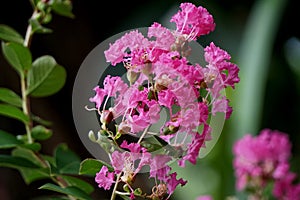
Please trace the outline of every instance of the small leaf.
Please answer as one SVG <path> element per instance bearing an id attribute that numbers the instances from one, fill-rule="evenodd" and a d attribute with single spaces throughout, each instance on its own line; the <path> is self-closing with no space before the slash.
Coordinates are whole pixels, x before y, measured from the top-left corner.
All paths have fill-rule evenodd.
<path id="1" fill-rule="evenodd" d="M 9 104 L 19 107 L 22 107 L 22 99 L 13 91 L 7 88 L 0 88 L 0 101 L 2 101 Z"/>
<path id="2" fill-rule="evenodd" d="M 19 147 L 17 148 L 12 151 L 12 155 L 15 157 L 21 157 L 25 159 L 29 160 L 36 165 L 40 167 L 46 167 L 42 160 L 36 155 L 34 151 L 33 151 L 25 148 Z"/>
<path id="3" fill-rule="evenodd" d="M 29 184 L 37 180 L 47 179 L 50 178 L 50 174 L 48 170 L 49 169 L 43 168 L 36 169 L 26 168 L 20 168 L 19 171 L 21 174 L 26 184 Z"/>
<path id="4" fill-rule="evenodd" d="M 66 71 L 62 66 L 58 65 L 56 65 L 54 69 L 44 82 L 30 94 L 31 96 L 36 97 L 42 97 L 49 96 L 58 92 L 64 85 L 66 81 Z"/>
<path id="5" fill-rule="evenodd" d="M 2 130 L 0 130 L 0 139 L 1 137 L 0 144 L 0 149 L 13 148 L 20 144 L 21 142 L 18 140 L 17 140 L 15 136 L 6 132 Z"/>
<path id="6" fill-rule="evenodd" d="M 20 167 L 24 168 L 39 168 L 39 167 L 30 161 L 24 158 L 11 156 L 9 155 L 0 155 L 0 166 L 10 167 L 12 168 L 19 169 Z"/>
<path id="7" fill-rule="evenodd" d="M 45 34 L 54 32 L 50 29 L 42 26 L 37 19 L 33 18 L 32 17 L 29 21 L 30 24 L 32 28 L 32 32 Z"/>
<path id="8" fill-rule="evenodd" d="M 46 128 L 46 127 L 40 125 L 36 125 L 38 126 L 33 127 L 31 131 L 32 137 L 37 140 L 45 140 L 49 139 L 52 135 L 52 131 L 51 130 Z"/>
<path id="9" fill-rule="evenodd" d="M 66 144 L 61 144 L 56 148 L 55 153 L 55 158 L 56 166 L 60 173 L 69 174 L 78 174 L 79 169 L 80 165 L 80 158 L 74 152 L 69 149 L 68 148 Z"/>
<path id="10" fill-rule="evenodd" d="M 80 189 L 76 187 L 70 187 L 62 188 L 56 185 L 49 183 L 48 183 L 38 188 L 40 189 L 44 189 L 57 192 L 68 195 L 70 195 L 80 200 L 92 200 L 92 199 L 87 193 Z"/>
<path id="11" fill-rule="evenodd" d="M 34 164 L 40 168 L 29 168 L 19 167 L 18 169 L 27 185 L 34 181 L 43 179 L 50 178 L 50 170 L 51 169 L 47 168 L 48 163 L 42 163 L 44 162 L 40 159 L 39 158 L 37 154 L 36 154 L 32 151 L 31 150 L 19 147 L 12 151 L 12 155 L 16 158 L 22 158 L 26 160 L 29 160 Z"/>
<path id="12" fill-rule="evenodd" d="M 46 126 L 51 126 L 52 124 L 52 122 L 41 118 L 38 116 L 32 114 L 31 116 L 33 121 L 38 123 L 39 124 Z"/>
<path id="13" fill-rule="evenodd" d="M 37 152 L 41 150 L 41 144 L 36 142 L 34 143 L 32 143 L 28 144 L 28 143 L 20 145 L 20 146 L 33 151 Z"/>
<path id="14" fill-rule="evenodd" d="M 62 16 L 73 18 L 74 18 L 74 14 L 72 12 L 72 5 L 71 1 L 67 0 L 57 0 L 52 2 L 54 3 L 51 6 L 54 12 Z"/>
<path id="15" fill-rule="evenodd" d="M 109 170 L 109 171 L 113 171 L 113 167 L 107 163 L 103 161 L 94 159 L 85 159 L 85 160 L 81 162 L 79 172 L 80 175 L 85 175 L 94 176 L 99 172 L 102 167 L 103 166 L 107 166 Z"/>
<path id="16" fill-rule="evenodd" d="M 13 42 L 21 44 L 23 44 L 24 40 L 22 36 L 16 31 L 12 28 L 6 25 L 2 24 L 0 24 L 0 39 L 8 42 Z"/>
<path id="17" fill-rule="evenodd" d="M 46 79 L 55 67 L 56 63 L 55 59 L 51 56 L 46 55 L 38 58 L 32 63 L 32 67 L 30 71 L 28 73 L 28 93 L 32 92 L 34 90 L 46 80 Z"/>
<path id="18" fill-rule="evenodd" d="M 67 182 L 68 186 L 73 186 L 83 190 L 84 191 L 89 194 L 90 194 L 94 191 L 94 187 L 90 184 L 78 178 L 70 176 L 60 176 L 64 179 L 63 180 Z"/>
<path id="19" fill-rule="evenodd" d="M 31 69 L 28 74 L 28 89 L 27 94 L 30 94 L 31 96 L 38 97 L 43 97 L 51 95 L 57 92 L 62 88 L 65 83 L 66 79 L 66 73 L 65 69 L 61 66 L 57 64 L 53 57 L 49 56 L 42 56 L 34 61 Z"/>
<path id="20" fill-rule="evenodd" d="M 2 47 L 3 53 L 5 57 L 12 67 L 20 74 L 24 74 L 24 71 L 30 69 L 31 67 L 32 62 L 32 58 L 30 50 L 26 47 L 21 44 L 15 43 L 6 43 L 2 42 Z"/>
<path id="21" fill-rule="evenodd" d="M 0 104 L 0 115 L 2 115 L 16 119 L 21 121 L 25 124 L 27 124 L 29 121 L 29 117 L 26 115 L 19 109 L 13 106 L 5 104 Z"/>

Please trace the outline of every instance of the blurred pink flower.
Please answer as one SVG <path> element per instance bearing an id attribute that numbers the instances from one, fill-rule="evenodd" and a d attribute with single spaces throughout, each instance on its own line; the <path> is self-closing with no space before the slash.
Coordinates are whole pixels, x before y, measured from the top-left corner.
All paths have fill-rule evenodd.
<path id="1" fill-rule="evenodd" d="M 255 137 L 249 134 L 246 135 L 235 143 L 233 150 L 235 156 L 233 164 L 235 169 L 235 173 L 237 180 L 237 189 L 241 190 L 248 186 L 263 187 L 270 180 L 283 178 L 289 170 L 289 166 L 288 162 L 291 154 L 291 144 L 287 134 L 275 130 L 265 129 L 260 132 L 260 134 Z"/>

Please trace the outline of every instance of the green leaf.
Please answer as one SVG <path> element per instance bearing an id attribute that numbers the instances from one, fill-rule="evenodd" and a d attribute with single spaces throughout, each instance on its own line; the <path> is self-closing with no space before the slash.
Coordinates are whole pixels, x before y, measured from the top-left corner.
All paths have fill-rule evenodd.
<path id="1" fill-rule="evenodd" d="M 49 183 L 48 183 L 38 188 L 40 189 L 44 189 L 57 192 L 68 195 L 70 195 L 80 200 L 92 200 L 92 199 L 87 193 L 80 189 L 76 187 L 71 186 L 71 187 L 62 188 L 56 185 Z"/>
<path id="2" fill-rule="evenodd" d="M 94 187 L 90 184 L 78 178 L 70 176 L 64 176 L 66 175 L 62 176 L 62 179 L 63 177 L 64 181 L 66 181 L 69 186 L 73 186 L 78 188 L 84 191 L 89 194 L 90 194 L 94 191 Z"/>
<path id="3" fill-rule="evenodd" d="M 24 74 L 24 71 L 30 69 L 31 67 L 32 62 L 32 58 L 30 50 L 26 47 L 21 44 L 15 43 L 6 43 L 2 42 L 2 48 L 4 56 L 13 68 L 20 74 Z"/>
<path id="4" fill-rule="evenodd" d="M 45 140 L 49 139 L 52 135 L 52 131 L 41 125 L 36 125 L 38 126 L 33 127 L 31 131 L 32 137 L 37 140 Z"/>
<path id="5" fill-rule="evenodd" d="M 29 121 L 29 117 L 26 115 L 19 109 L 13 106 L 5 104 L 0 104 L 0 115 L 2 115 L 16 119 L 21 121 L 25 124 L 27 124 Z"/>
<path id="6" fill-rule="evenodd" d="M 57 64 L 53 57 L 49 56 L 42 56 L 34 61 L 31 69 L 28 74 L 28 89 L 27 94 L 30 94 L 31 96 L 38 97 L 43 97 L 51 95 L 57 92 L 62 88 L 65 83 L 66 79 L 66 73 L 65 69 L 61 66 Z"/>
<path id="7" fill-rule="evenodd" d="M 22 36 L 16 31 L 12 28 L 6 25 L 2 24 L 0 24 L 0 39 L 8 42 L 13 42 L 21 44 L 23 44 L 24 40 Z"/>
<path id="8" fill-rule="evenodd" d="M 18 147 L 12 151 L 12 155 L 15 157 L 19 158 L 23 158 L 27 160 L 29 160 L 34 164 L 40 168 L 35 169 L 29 168 L 19 168 L 19 170 L 24 180 L 27 184 L 29 184 L 34 181 L 47 178 L 50 178 L 50 169 L 48 168 L 47 167 L 48 164 L 43 162 L 39 157 L 37 154 L 36 154 L 31 150 L 24 148 Z"/>
<path id="9" fill-rule="evenodd" d="M 36 142 L 34 143 L 32 143 L 28 144 L 30 143 L 22 144 L 20 146 L 33 151 L 37 152 L 41 150 L 41 144 Z"/>
<path id="10" fill-rule="evenodd" d="M 24 168 L 32 168 L 34 169 L 39 168 L 39 167 L 30 161 L 24 158 L 20 157 L 16 157 L 8 155 L 0 155 L 0 166 L 9 167 L 17 169 Z"/>
<path id="11" fill-rule="evenodd" d="M 56 148 L 55 153 L 55 158 L 56 166 L 60 173 L 65 174 L 75 174 L 77 175 L 79 170 L 80 164 L 80 158 L 74 152 L 69 149 L 68 148 L 66 144 L 61 144 Z"/>
<path id="12" fill-rule="evenodd" d="M 0 149 L 13 148 L 20 144 L 21 142 L 13 135 L 2 130 L 0 130 L 0 139 L 1 137 L 0 144 Z"/>
<path id="13" fill-rule="evenodd" d="M 50 178 L 50 174 L 48 170 L 45 168 L 34 169 L 28 168 L 20 168 L 19 171 L 21 174 L 26 184 L 29 184 L 37 180 L 46 179 Z"/>
<path id="14" fill-rule="evenodd" d="M 41 155 L 41 157 L 49 163 L 49 164 L 54 166 L 55 164 L 55 158 L 51 156 L 47 155 Z"/>
<path id="15" fill-rule="evenodd" d="M 19 157 L 29 160 L 36 165 L 40 167 L 46 167 L 45 164 L 38 156 L 34 151 L 24 148 L 20 147 L 19 147 L 17 148 L 12 151 L 12 155 L 15 157 Z"/>
<path id="16" fill-rule="evenodd" d="M 32 17 L 29 21 L 30 24 L 32 28 L 32 32 L 45 34 L 54 32 L 50 29 L 42 26 L 37 19 L 33 18 Z"/>
<path id="17" fill-rule="evenodd" d="M 19 107 L 22 107 L 22 99 L 13 91 L 7 88 L 0 88 L 0 101 L 2 101 L 9 104 Z"/>
<path id="18" fill-rule="evenodd" d="M 52 124 L 52 122 L 41 118 L 40 117 L 33 114 L 31 116 L 33 121 L 38 123 L 39 124 L 46 126 L 51 126 Z"/>
<path id="19" fill-rule="evenodd" d="M 92 159 L 88 158 L 81 162 L 79 172 L 80 175 L 85 175 L 94 176 L 99 172 L 102 167 L 103 166 L 107 166 L 109 170 L 109 171 L 113 171 L 113 167 L 105 162 L 100 160 Z"/>
<path id="20" fill-rule="evenodd" d="M 28 91 L 26 92 L 30 93 L 31 92 L 41 85 L 47 78 L 51 72 L 52 72 L 56 65 L 57 64 L 55 60 L 52 56 L 46 55 L 36 59 L 32 64 L 32 68 L 31 69 L 28 73 Z"/>
<path id="21" fill-rule="evenodd" d="M 51 6 L 54 12 L 62 16 L 73 18 L 74 18 L 74 14 L 72 12 L 72 5 L 71 1 L 67 0 L 55 0 Z"/>

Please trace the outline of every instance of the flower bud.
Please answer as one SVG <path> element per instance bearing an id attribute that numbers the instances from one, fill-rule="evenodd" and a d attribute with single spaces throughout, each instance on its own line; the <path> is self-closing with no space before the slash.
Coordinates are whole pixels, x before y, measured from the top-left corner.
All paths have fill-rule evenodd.
<path id="1" fill-rule="evenodd" d="M 141 72 L 147 76 L 149 76 L 151 74 L 152 68 L 152 63 L 150 62 L 149 62 L 145 63 L 145 64 L 141 71 L 143 71 Z"/>
<path id="2" fill-rule="evenodd" d="M 113 119 L 113 113 L 109 110 L 104 110 L 101 115 L 100 118 L 100 122 L 103 124 L 109 124 Z"/>
<path id="3" fill-rule="evenodd" d="M 127 74 L 126 72 L 127 78 L 130 83 L 131 84 L 135 82 L 139 76 L 140 73 L 135 72 L 129 69 L 128 68 Z"/>

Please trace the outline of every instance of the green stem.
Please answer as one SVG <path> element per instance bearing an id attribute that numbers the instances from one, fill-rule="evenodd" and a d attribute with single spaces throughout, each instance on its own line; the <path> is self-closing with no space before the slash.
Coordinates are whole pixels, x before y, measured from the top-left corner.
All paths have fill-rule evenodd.
<path id="1" fill-rule="evenodd" d="M 24 70 L 24 74 L 22 74 L 20 78 L 21 85 L 22 101 L 22 107 L 24 114 L 28 116 L 29 117 L 29 121 L 25 126 L 27 136 L 28 140 L 28 143 L 32 145 L 33 141 L 31 134 L 32 122 L 30 115 L 30 102 L 28 97 L 26 93 L 26 87 L 27 83 L 26 80 L 26 76 L 27 72 L 25 71 Z M 32 38 L 33 37 L 32 26 L 29 24 L 27 28 L 24 42 L 24 46 L 29 48 L 31 44 Z M 36 15 L 36 13 L 38 12 L 34 11 L 32 16 Z"/>
<path id="2" fill-rule="evenodd" d="M 21 84 L 22 100 L 22 106 L 24 114 L 28 116 L 29 117 L 29 121 L 25 126 L 27 137 L 28 143 L 31 144 L 33 143 L 33 140 L 31 135 L 32 121 L 30 117 L 30 104 L 29 99 L 26 93 L 26 76 L 26 72 L 24 72 L 25 75 L 21 75 Z M 32 36 L 32 30 L 31 25 L 28 25 L 25 38 L 24 45 L 25 47 L 29 47 L 31 42 Z"/>
<path id="3" fill-rule="evenodd" d="M 31 132 L 32 122 L 30 118 L 30 107 L 29 100 L 26 93 L 26 83 L 25 76 L 23 75 L 21 75 L 21 81 L 20 79 L 21 85 L 22 100 L 22 108 L 25 115 L 29 116 L 29 122 L 26 124 L 25 125 L 26 132 L 28 140 L 28 143 L 31 144 L 33 143 L 33 138 L 32 140 Z"/>
<path id="4" fill-rule="evenodd" d="M 116 184 L 114 186 L 113 191 L 111 197 L 111 199 L 109 200 L 115 200 L 117 192 L 117 188 L 119 181 L 120 178 L 122 173 L 120 173 L 117 175 Z"/>

